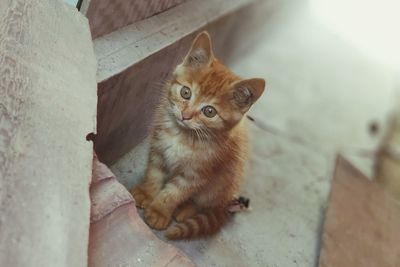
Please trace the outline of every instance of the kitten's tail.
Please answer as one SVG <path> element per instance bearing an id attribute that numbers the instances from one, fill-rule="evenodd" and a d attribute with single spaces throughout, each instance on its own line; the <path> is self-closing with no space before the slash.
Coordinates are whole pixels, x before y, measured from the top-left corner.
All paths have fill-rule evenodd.
<path id="1" fill-rule="evenodd" d="M 229 220 L 233 215 L 226 209 L 211 209 L 211 210 L 199 213 L 188 219 L 184 221 L 171 226 L 167 230 L 165 235 L 168 239 L 172 240 L 193 239 L 205 237 L 213 235 L 217 233 Z"/>

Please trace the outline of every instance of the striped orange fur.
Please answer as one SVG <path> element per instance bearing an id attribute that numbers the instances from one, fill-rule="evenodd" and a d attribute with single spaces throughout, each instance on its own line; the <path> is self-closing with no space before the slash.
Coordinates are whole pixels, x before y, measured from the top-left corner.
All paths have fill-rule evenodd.
<path id="1" fill-rule="evenodd" d="M 169 227 L 166 232 L 166 237 L 171 240 L 190 239 L 198 238 L 212 235 L 218 232 L 223 225 L 231 218 L 232 214 L 229 213 L 228 209 L 224 208 L 209 208 L 197 213 L 181 222 L 178 221 L 178 223 Z"/>
<path id="2" fill-rule="evenodd" d="M 148 164 L 143 182 L 131 190 L 138 207 L 143 208 L 145 221 L 151 227 L 157 229 L 167 229 L 166 237 L 170 239 L 190 239 L 208 236 L 216 233 L 231 218 L 227 208 L 237 193 L 242 180 L 245 162 L 247 160 L 248 140 L 244 116 L 251 106 L 263 94 L 265 83 L 263 79 L 242 79 L 234 74 L 214 57 L 209 34 L 203 31 L 195 39 L 189 52 L 182 63 L 177 66 L 170 81 L 166 86 L 164 95 L 156 112 Z M 170 225 L 174 216 L 177 223 Z"/>

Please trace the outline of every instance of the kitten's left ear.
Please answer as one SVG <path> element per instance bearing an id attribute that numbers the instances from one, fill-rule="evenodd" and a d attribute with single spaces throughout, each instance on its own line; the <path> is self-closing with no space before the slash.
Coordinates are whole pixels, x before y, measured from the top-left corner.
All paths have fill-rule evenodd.
<path id="1" fill-rule="evenodd" d="M 265 80 L 260 78 L 249 79 L 240 81 L 235 84 L 233 88 L 232 98 L 234 105 L 240 109 L 243 113 L 247 112 L 252 105 L 257 101 L 264 91 L 265 85 Z"/>
<path id="2" fill-rule="evenodd" d="M 211 42 L 211 39 L 209 35 L 206 31 L 199 33 L 193 42 L 189 52 L 186 56 L 184 60 L 183 65 L 187 67 L 200 68 L 209 66 L 213 59 L 213 54 Z"/>

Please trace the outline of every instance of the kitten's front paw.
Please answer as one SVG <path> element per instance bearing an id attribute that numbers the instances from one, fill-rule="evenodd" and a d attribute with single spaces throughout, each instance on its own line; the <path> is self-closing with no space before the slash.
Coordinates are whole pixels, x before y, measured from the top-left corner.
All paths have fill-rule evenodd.
<path id="1" fill-rule="evenodd" d="M 146 208 L 149 206 L 153 199 L 150 193 L 142 186 L 138 186 L 132 189 L 131 188 L 131 193 L 134 199 L 135 199 L 136 205 L 139 208 L 145 209 Z"/>
<path id="2" fill-rule="evenodd" d="M 151 227 L 155 229 L 160 230 L 166 229 L 171 222 L 171 214 L 168 214 L 164 212 L 159 208 L 154 206 L 150 206 L 145 210 L 144 215 L 144 217 L 147 224 Z"/>

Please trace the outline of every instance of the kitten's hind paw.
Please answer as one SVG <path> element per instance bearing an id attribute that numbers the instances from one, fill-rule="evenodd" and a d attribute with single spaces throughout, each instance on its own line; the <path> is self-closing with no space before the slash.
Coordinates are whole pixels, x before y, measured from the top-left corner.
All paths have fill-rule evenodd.
<path id="1" fill-rule="evenodd" d="M 145 209 L 146 208 L 149 206 L 153 199 L 149 193 L 142 187 L 140 186 L 134 187 L 136 188 L 131 189 L 131 193 L 134 199 L 135 199 L 136 205 L 139 208 Z"/>
<path id="2" fill-rule="evenodd" d="M 146 222 L 150 227 L 158 230 L 162 230 L 166 229 L 171 222 L 171 216 L 169 216 L 160 210 L 152 206 L 151 206 L 147 208 L 146 208 L 144 213 L 144 217 Z"/>

